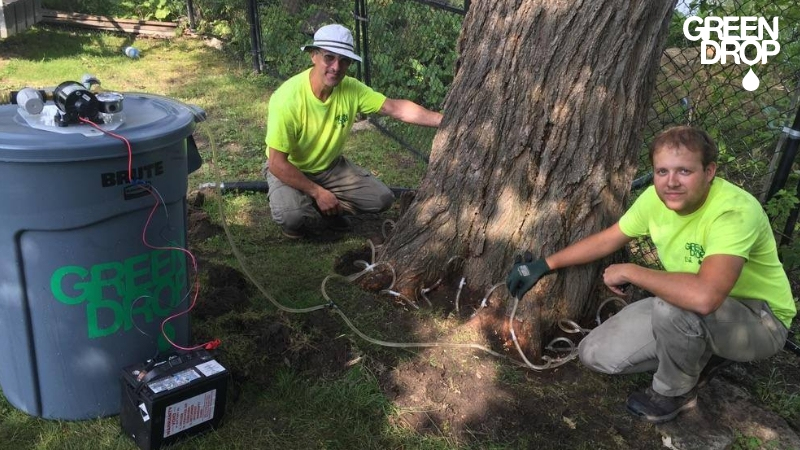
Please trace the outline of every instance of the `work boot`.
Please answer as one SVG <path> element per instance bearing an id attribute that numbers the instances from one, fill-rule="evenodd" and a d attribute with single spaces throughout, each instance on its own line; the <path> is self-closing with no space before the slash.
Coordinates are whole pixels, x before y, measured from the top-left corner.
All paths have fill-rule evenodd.
<path id="1" fill-rule="evenodd" d="M 630 394 L 627 400 L 627 408 L 629 412 L 643 420 L 652 423 L 661 423 L 669 421 L 673 419 L 682 411 L 690 409 L 695 407 L 697 402 L 697 388 L 695 387 L 684 395 L 671 397 L 662 395 L 656 392 L 650 387 L 642 391 Z"/>
<path id="2" fill-rule="evenodd" d="M 306 234 L 305 227 L 298 229 L 290 229 L 285 227 L 281 227 L 281 231 L 284 236 L 292 240 L 296 240 L 304 238 Z"/>
<path id="3" fill-rule="evenodd" d="M 341 215 L 335 216 L 326 216 L 324 219 L 325 226 L 329 229 L 335 231 L 342 232 L 346 232 L 351 231 L 353 227 L 351 222 L 349 218 Z"/>
<path id="4" fill-rule="evenodd" d="M 720 370 L 733 364 L 733 361 L 713 354 L 700 374 L 696 386 L 698 388 L 703 388 L 712 378 L 718 374 Z"/>

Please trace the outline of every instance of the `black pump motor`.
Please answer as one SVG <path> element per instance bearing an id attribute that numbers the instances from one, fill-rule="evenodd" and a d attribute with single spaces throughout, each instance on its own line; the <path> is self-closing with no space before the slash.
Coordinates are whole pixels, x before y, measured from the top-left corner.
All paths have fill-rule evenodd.
<path id="1" fill-rule="evenodd" d="M 99 121 L 99 103 L 96 96 L 81 84 L 73 81 L 67 81 L 58 85 L 53 92 L 53 100 L 60 112 L 55 118 L 56 124 L 62 126 L 78 123 L 80 118 L 86 119 L 95 122 Z"/>

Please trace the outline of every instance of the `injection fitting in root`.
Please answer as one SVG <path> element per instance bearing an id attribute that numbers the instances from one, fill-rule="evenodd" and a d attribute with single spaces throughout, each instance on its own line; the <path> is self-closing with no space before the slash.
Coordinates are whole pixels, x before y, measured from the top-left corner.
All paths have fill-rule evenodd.
<path id="1" fill-rule="evenodd" d="M 429 307 L 433 307 L 433 304 L 427 294 L 441 286 L 442 284 L 448 276 L 458 270 L 460 270 L 465 258 L 458 256 L 452 256 L 446 263 L 443 270 L 444 274 L 438 278 L 430 287 L 421 287 L 418 291 L 419 296 L 425 300 Z M 454 308 L 456 313 L 458 313 L 460 308 L 459 302 L 461 293 L 466 283 L 465 278 L 462 277 L 457 288 L 456 297 L 454 301 Z M 451 266 L 455 269 L 451 271 Z"/>
<path id="2" fill-rule="evenodd" d="M 433 305 L 430 299 L 428 298 L 427 293 L 428 293 L 440 286 L 443 278 L 439 278 L 434 284 L 427 288 L 423 287 L 419 289 L 419 294 L 427 303 L 429 307 L 433 307 Z"/>
<path id="3" fill-rule="evenodd" d="M 508 319 L 508 324 L 513 343 L 526 367 L 536 371 L 551 369 L 563 365 L 576 358 L 578 354 L 577 347 L 568 338 L 556 338 L 544 348 L 551 351 L 559 352 L 563 350 L 556 346 L 556 343 L 564 343 L 568 345 L 568 354 L 562 357 L 554 358 L 547 355 L 542 356 L 543 365 L 536 365 L 530 362 L 523 351 L 516 336 L 513 324 L 519 302 L 519 298 L 513 297 L 513 305 L 511 314 Z"/>
<path id="4" fill-rule="evenodd" d="M 489 300 L 491 296 L 498 287 L 505 286 L 505 283 L 500 282 L 494 285 L 489 288 L 486 292 L 478 307 L 472 312 L 471 318 L 473 318 L 483 309 L 489 306 L 490 303 Z"/>
<path id="5" fill-rule="evenodd" d="M 586 334 L 592 330 L 582 327 L 572 320 L 568 319 L 562 319 L 558 321 L 558 325 L 559 329 L 566 333 L 573 334 L 581 333 L 582 334 Z"/>
<path id="6" fill-rule="evenodd" d="M 394 288 L 396 281 L 396 273 L 394 269 L 389 263 L 381 262 L 371 264 L 361 261 L 360 263 L 364 268 L 361 272 L 348 276 L 348 281 L 357 283 L 365 290 L 373 292 L 378 292 L 384 290 L 390 290 Z"/>
<path id="7" fill-rule="evenodd" d="M 399 299 L 404 303 L 418 310 L 419 306 L 412 300 L 406 296 L 401 293 L 394 291 L 390 289 L 385 289 L 378 292 L 381 294 L 386 294 Z"/>

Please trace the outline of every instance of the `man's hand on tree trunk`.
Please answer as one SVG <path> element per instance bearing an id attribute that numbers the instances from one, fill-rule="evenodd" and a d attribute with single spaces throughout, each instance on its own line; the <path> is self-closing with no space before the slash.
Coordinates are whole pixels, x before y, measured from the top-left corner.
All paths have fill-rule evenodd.
<path id="1" fill-rule="evenodd" d="M 550 269 L 545 259 L 541 258 L 534 261 L 531 252 L 526 251 L 524 257 L 518 255 L 515 259 L 515 263 L 508 275 L 506 281 L 506 285 L 511 295 L 517 298 L 522 298 L 528 291 L 534 287 L 541 277 L 548 273 Z"/>

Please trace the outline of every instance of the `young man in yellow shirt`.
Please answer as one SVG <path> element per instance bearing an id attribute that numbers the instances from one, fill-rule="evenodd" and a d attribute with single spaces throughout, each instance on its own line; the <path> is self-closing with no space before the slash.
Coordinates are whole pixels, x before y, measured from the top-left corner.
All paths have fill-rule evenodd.
<path id="1" fill-rule="evenodd" d="M 546 273 L 570 266 L 588 263 L 612 254 L 637 237 L 650 235 L 665 270 L 653 270 L 633 264 L 614 264 L 604 270 L 604 283 L 613 291 L 621 295 L 620 285 L 633 284 L 654 295 L 631 304 L 588 334 L 580 344 L 579 355 L 582 363 L 603 373 L 620 374 L 655 370 L 651 388 L 629 395 L 627 410 L 645 420 L 656 423 L 668 421 L 696 404 L 698 383 L 703 384 L 716 369 L 730 361 L 744 362 L 767 358 L 783 347 L 796 310 L 788 279 L 778 258 L 777 248 L 768 219 L 760 204 L 752 195 L 715 175 L 718 150 L 712 138 L 706 132 L 687 126 L 680 126 L 663 131 L 654 141 L 649 155 L 654 169 L 654 185 L 646 190 L 616 224 L 542 259 L 515 264 L 507 278 L 508 291 L 520 298 Z"/>

